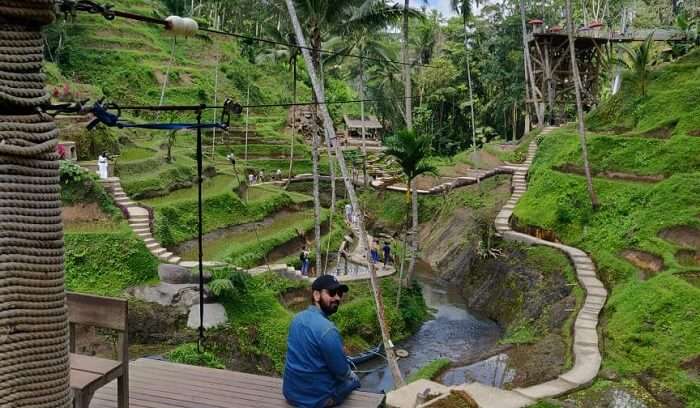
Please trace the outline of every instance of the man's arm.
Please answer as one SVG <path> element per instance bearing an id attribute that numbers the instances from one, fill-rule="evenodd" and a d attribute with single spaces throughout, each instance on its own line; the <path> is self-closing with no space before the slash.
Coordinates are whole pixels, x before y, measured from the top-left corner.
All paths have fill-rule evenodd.
<path id="1" fill-rule="evenodd" d="M 343 350 L 343 342 L 336 328 L 329 328 L 324 334 L 321 339 L 321 351 L 324 359 L 331 372 L 337 379 L 342 380 L 349 378 L 352 373 Z"/>

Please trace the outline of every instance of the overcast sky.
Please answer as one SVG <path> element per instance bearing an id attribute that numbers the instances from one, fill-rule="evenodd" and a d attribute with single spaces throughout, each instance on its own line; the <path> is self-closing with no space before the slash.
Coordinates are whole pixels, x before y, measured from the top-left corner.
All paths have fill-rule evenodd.
<path id="1" fill-rule="evenodd" d="M 428 7 L 439 10 L 444 17 L 448 18 L 456 15 L 456 13 L 452 10 L 451 5 L 451 0 L 427 0 Z M 419 8 L 423 7 L 425 1 L 421 0 L 410 0 L 411 7 Z M 476 15 L 478 15 L 480 7 L 475 7 L 474 10 Z M 403 5 L 403 0 L 398 2 Z"/>
<path id="2" fill-rule="evenodd" d="M 429 7 L 439 10 L 443 16 L 448 17 L 455 15 L 454 11 L 451 9 L 450 0 L 428 0 Z M 411 5 L 418 8 L 423 6 L 423 0 L 411 0 Z"/>

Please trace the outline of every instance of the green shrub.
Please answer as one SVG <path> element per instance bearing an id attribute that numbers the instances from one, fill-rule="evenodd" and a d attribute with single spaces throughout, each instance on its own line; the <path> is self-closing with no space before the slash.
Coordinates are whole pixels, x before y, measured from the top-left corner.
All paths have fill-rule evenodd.
<path id="1" fill-rule="evenodd" d="M 291 197 L 285 193 L 282 192 L 272 195 L 270 199 L 252 202 L 247 205 L 237 196 L 232 193 L 225 193 L 208 197 L 204 200 L 203 209 L 204 229 L 205 233 L 224 227 L 262 220 L 265 217 L 293 204 Z M 154 234 L 163 245 L 170 246 L 195 238 L 197 234 L 197 200 L 184 200 L 170 205 L 159 206 L 156 210 Z"/>
<path id="2" fill-rule="evenodd" d="M 158 261 L 147 249 L 144 243 L 129 230 L 109 233 L 98 231 L 91 233 L 65 233 L 65 278 L 67 288 L 72 291 L 111 296 L 120 296 L 127 288 L 151 281 L 157 278 L 157 271 Z"/>
<path id="3" fill-rule="evenodd" d="M 224 363 L 216 356 L 214 354 L 207 351 L 198 352 L 196 343 L 186 343 L 179 346 L 175 349 L 166 354 L 166 358 L 171 361 L 176 363 L 220 369 L 224 369 L 225 367 Z"/>
<path id="4" fill-rule="evenodd" d="M 104 212 L 110 215 L 115 216 L 120 214 L 112 199 L 106 192 L 100 183 L 97 175 L 82 168 L 78 165 L 70 161 L 59 161 L 59 170 L 60 184 L 61 186 L 60 195 L 62 203 L 66 205 L 72 205 L 80 203 L 97 203 Z"/>
<path id="5" fill-rule="evenodd" d="M 436 378 L 442 371 L 450 365 L 450 360 L 446 358 L 440 358 L 429 362 L 416 371 L 410 374 L 408 378 L 406 379 L 406 383 L 410 383 L 422 379 L 428 380 L 432 380 Z"/>

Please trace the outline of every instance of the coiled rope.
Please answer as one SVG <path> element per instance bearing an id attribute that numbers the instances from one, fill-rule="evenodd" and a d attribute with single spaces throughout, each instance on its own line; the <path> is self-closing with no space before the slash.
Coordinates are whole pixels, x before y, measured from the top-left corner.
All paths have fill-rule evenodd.
<path id="1" fill-rule="evenodd" d="M 40 27 L 55 21 L 53 0 L 0 0 L 0 119 L 0 408 L 70 408 L 72 396 L 69 385 L 68 329 L 65 302 L 63 261 L 64 252 L 59 190 L 58 156 L 55 152 L 58 132 L 52 117 L 38 112 L 37 107 L 51 101 L 44 85 L 45 76 L 41 73 L 43 57 L 43 40 Z"/>

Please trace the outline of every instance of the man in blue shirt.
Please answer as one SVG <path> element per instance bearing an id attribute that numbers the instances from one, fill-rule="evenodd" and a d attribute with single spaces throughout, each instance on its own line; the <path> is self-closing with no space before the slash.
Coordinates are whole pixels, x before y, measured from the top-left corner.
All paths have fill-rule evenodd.
<path id="1" fill-rule="evenodd" d="M 340 283 L 333 275 L 322 275 L 312 283 L 312 305 L 295 317 L 291 324 L 288 337 L 286 360 L 283 379 L 283 393 L 288 403 L 296 407 L 309 408 L 322 408 L 340 405 L 352 391 L 360 387 L 359 379 L 351 370 L 344 353 L 342 339 L 337 329 L 328 317 L 336 312 L 344 293 L 348 292 L 348 286 Z"/>

